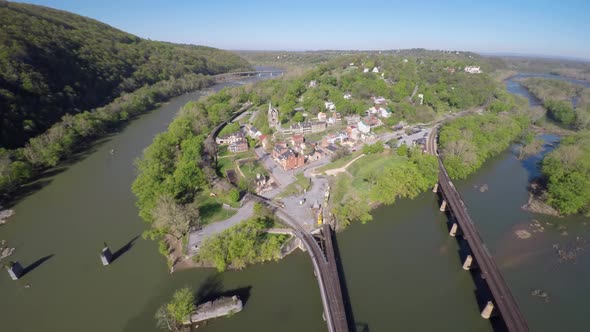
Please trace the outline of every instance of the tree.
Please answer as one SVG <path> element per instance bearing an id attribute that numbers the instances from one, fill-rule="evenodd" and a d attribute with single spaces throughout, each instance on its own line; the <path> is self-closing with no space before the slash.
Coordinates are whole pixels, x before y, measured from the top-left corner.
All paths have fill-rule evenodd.
<path id="1" fill-rule="evenodd" d="M 303 122 L 304 120 L 304 118 L 301 112 L 297 112 L 293 115 L 292 120 L 292 121 L 297 123 L 298 122 Z"/>
<path id="2" fill-rule="evenodd" d="M 189 231 L 190 227 L 198 227 L 200 223 L 199 208 L 193 204 L 188 204 L 184 205 L 176 203 L 172 196 L 164 195 L 158 198 L 156 206 L 153 213 L 154 219 L 154 227 L 162 230 L 178 239 L 185 235 Z"/>
<path id="3" fill-rule="evenodd" d="M 173 295 L 172 300 L 158 309 L 155 316 L 156 318 L 158 327 L 174 331 L 180 331 L 189 330 L 183 327 L 183 323 L 190 320 L 190 316 L 195 308 L 195 300 L 193 292 L 190 288 L 186 287 L 176 291 Z"/>
<path id="4" fill-rule="evenodd" d="M 240 198 L 240 192 L 236 189 L 234 188 L 230 190 L 228 194 L 228 198 L 233 202 L 238 202 Z"/>

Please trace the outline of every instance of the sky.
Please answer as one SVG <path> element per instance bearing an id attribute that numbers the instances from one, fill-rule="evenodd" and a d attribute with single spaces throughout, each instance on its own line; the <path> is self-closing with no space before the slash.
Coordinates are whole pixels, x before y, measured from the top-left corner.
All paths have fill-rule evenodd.
<path id="1" fill-rule="evenodd" d="M 470 51 L 485 53 L 513 53 L 527 55 L 563 56 L 590 60 L 590 0 L 566 0 L 556 1 L 536 0 L 442 1 L 430 0 L 416 1 L 342 0 L 338 1 L 306 0 L 243 1 L 215 0 L 211 1 L 195 0 L 30 0 L 25 2 L 43 5 L 69 11 L 101 21 L 125 31 L 148 39 L 210 46 L 229 50 L 320 50 L 331 49 L 376 50 L 418 48 Z"/>

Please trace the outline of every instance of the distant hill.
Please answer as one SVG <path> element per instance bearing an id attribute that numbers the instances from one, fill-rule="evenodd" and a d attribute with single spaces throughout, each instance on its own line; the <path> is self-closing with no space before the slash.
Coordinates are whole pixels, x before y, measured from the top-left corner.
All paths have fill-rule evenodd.
<path id="1" fill-rule="evenodd" d="M 106 104 L 123 92 L 128 92 L 145 85 L 191 73 L 216 74 L 250 67 L 248 63 L 237 55 L 230 52 L 202 46 L 183 45 L 145 40 L 114 28 L 98 21 L 63 11 L 40 6 L 0 1 L 0 147 L 13 148 L 23 146 L 28 139 L 43 132 L 67 113 L 76 113 Z"/>

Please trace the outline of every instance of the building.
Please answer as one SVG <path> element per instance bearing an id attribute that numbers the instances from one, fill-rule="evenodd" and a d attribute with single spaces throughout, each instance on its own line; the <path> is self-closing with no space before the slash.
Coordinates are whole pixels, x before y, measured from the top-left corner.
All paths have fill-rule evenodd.
<path id="1" fill-rule="evenodd" d="M 248 151 L 248 143 L 246 139 L 243 139 L 239 140 L 229 144 L 228 150 L 233 153 L 237 153 L 244 152 Z"/>
<path id="2" fill-rule="evenodd" d="M 326 121 L 327 119 L 327 114 L 323 112 L 319 112 L 318 115 L 318 120 L 321 121 Z"/>
<path id="3" fill-rule="evenodd" d="M 271 102 L 269 102 L 268 117 L 269 128 L 278 128 L 280 122 L 279 121 L 279 111 L 276 109 L 272 107 Z"/>
<path id="4" fill-rule="evenodd" d="M 354 115 L 347 116 L 346 115 L 345 120 L 348 125 L 356 125 L 361 119 L 360 115 L 356 115 L 356 114 Z"/>
<path id="5" fill-rule="evenodd" d="M 234 133 L 222 136 L 218 136 L 215 140 L 218 145 L 222 145 L 231 144 L 244 139 L 244 134 L 241 132 L 237 132 L 235 133 Z"/>
<path id="6" fill-rule="evenodd" d="M 262 131 L 261 133 L 257 128 L 253 126 L 249 126 L 248 128 L 247 126 L 247 131 L 248 135 L 252 138 L 257 139 L 262 135 Z"/>
<path id="7" fill-rule="evenodd" d="M 325 104 L 324 102 L 326 110 L 331 111 L 335 110 L 336 108 L 335 104 L 334 103 L 330 101 L 326 101 Z"/>
<path id="8" fill-rule="evenodd" d="M 273 159 L 276 159 L 282 154 L 288 150 L 287 145 L 285 142 L 278 142 L 274 145 L 273 149 L 272 154 Z"/>
<path id="9" fill-rule="evenodd" d="M 296 152 L 291 149 L 289 149 L 277 156 L 276 160 L 279 165 L 286 171 L 298 168 L 304 166 L 305 162 L 303 155 Z"/>
<path id="10" fill-rule="evenodd" d="M 391 115 L 391 111 L 388 109 L 384 107 L 376 106 L 369 108 L 366 112 L 367 115 L 374 115 L 385 118 L 389 118 Z"/>
<path id="11" fill-rule="evenodd" d="M 363 120 L 359 121 L 357 127 L 359 132 L 365 134 L 370 132 L 371 130 L 371 126 L 367 123 Z"/>
<path id="12" fill-rule="evenodd" d="M 385 105 L 387 104 L 387 100 L 383 97 L 381 96 L 377 96 L 379 97 L 373 97 L 371 98 L 374 104 L 377 105 Z"/>
<path id="13" fill-rule="evenodd" d="M 465 72 L 472 74 L 478 74 L 482 72 L 479 66 L 466 66 L 464 69 Z"/>
<path id="14" fill-rule="evenodd" d="M 374 128 L 379 126 L 383 124 L 382 123 L 377 117 L 370 115 L 366 117 L 365 117 L 360 121 L 358 122 L 357 127 L 359 131 L 363 134 L 368 134 L 371 130 L 371 128 Z"/>
<path id="15" fill-rule="evenodd" d="M 346 131 L 348 136 L 351 140 L 356 141 L 360 139 L 360 132 L 357 126 L 355 125 L 349 125 L 348 127 L 347 125 Z"/>
<path id="16" fill-rule="evenodd" d="M 311 132 L 314 133 L 321 132 L 325 130 L 326 130 L 327 125 L 326 122 L 322 121 L 319 121 L 315 122 L 311 122 Z"/>
<path id="17" fill-rule="evenodd" d="M 352 96 L 350 93 L 345 93 L 343 97 L 344 99 L 349 100 L 353 97 Z"/>
<path id="18" fill-rule="evenodd" d="M 309 87 L 311 88 L 313 87 L 317 87 L 317 81 L 315 80 L 311 80 L 309 83 Z"/>
<path id="19" fill-rule="evenodd" d="M 294 134 L 291 138 L 291 142 L 292 146 L 300 146 L 303 142 L 304 144 L 304 135 L 302 134 Z"/>
<path id="20" fill-rule="evenodd" d="M 378 67 L 374 67 L 372 70 L 373 73 L 379 73 L 379 71 Z"/>
<path id="21" fill-rule="evenodd" d="M 364 68 L 363 71 L 363 73 L 368 73 L 370 71 L 369 68 Z"/>
<path id="22" fill-rule="evenodd" d="M 262 135 L 257 139 L 259 139 L 264 150 L 270 147 L 270 141 L 267 135 Z"/>

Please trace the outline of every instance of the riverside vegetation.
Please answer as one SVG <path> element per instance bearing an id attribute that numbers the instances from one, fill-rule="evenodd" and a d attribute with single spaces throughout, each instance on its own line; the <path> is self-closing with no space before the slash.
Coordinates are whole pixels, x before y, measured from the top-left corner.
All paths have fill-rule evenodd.
<path id="1" fill-rule="evenodd" d="M 558 147 L 543 158 L 541 169 L 546 191 L 546 202 L 563 215 L 568 215 L 581 213 L 590 216 L 590 134 L 589 126 L 590 122 L 590 89 L 580 85 L 555 79 L 537 78 L 527 78 L 521 82 L 532 94 L 542 101 L 549 117 L 553 120 L 578 131 L 572 135 L 564 137 Z"/>
<path id="2" fill-rule="evenodd" d="M 40 6 L 0 1 L 0 20 L 3 24 L 0 34 L 0 83 L 0 107 L 3 111 L 0 116 L 0 195 L 14 190 L 45 168 L 54 166 L 79 149 L 80 145 L 95 137 L 102 135 L 135 116 L 151 109 L 159 103 L 175 96 L 211 85 L 213 81 L 208 75 L 249 68 L 249 64 L 235 54 L 207 47 L 183 45 L 145 40 L 113 28 L 100 22 L 73 14 Z"/>

